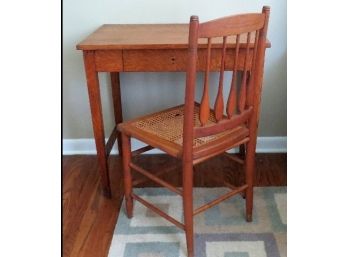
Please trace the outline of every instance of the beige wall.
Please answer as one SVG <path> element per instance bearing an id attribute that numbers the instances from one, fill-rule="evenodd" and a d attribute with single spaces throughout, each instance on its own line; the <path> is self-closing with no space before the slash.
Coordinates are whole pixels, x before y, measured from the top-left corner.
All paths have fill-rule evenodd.
<path id="1" fill-rule="evenodd" d="M 261 117 L 259 136 L 286 136 L 286 60 L 287 56 L 286 35 L 286 0 L 278 0 L 259 1 L 255 0 L 214 0 L 190 0 L 145 0 L 98 0 L 63 0 L 63 135 L 63 139 L 86 138 L 92 138 L 93 134 L 82 60 L 82 53 L 74 49 L 76 44 L 102 24 L 109 23 L 187 23 L 190 16 L 194 14 L 199 16 L 201 22 L 218 17 L 241 12 L 249 12 L 260 11 L 263 5 L 271 5 L 271 13 L 268 37 L 272 44 L 272 48 L 267 50 L 266 57 Z M 169 106 L 175 105 L 183 102 L 185 77 L 185 73 L 122 73 L 121 77 L 122 93 L 122 102 L 124 110 L 124 118 L 128 119 Z M 104 121 L 106 130 L 106 137 L 110 134 L 113 124 L 109 76 L 104 73 L 100 73 L 100 80 L 103 102 Z M 224 95 L 228 94 L 227 83 Z M 200 92 L 201 82 L 198 86 L 198 93 Z M 212 93 L 217 92 L 212 88 Z"/>

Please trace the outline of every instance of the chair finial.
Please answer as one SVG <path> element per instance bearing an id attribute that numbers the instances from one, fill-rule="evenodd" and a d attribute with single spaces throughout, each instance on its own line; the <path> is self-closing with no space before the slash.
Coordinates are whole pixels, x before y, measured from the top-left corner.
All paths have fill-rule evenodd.
<path id="1" fill-rule="evenodd" d="M 263 6 L 262 11 L 264 13 L 269 13 L 270 11 L 270 6 Z"/>
<path id="2" fill-rule="evenodd" d="M 193 21 L 199 21 L 199 19 L 197 15 L 192 15 L 190 18 L 191 23 Z"/>

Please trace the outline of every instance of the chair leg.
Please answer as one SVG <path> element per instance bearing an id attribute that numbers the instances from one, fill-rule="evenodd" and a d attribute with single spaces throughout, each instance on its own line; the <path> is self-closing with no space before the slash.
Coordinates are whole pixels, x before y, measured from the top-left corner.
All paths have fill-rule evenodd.
<path id="1" fill-rule="evenodd" d="M 193 220 L 193 167 L 192 163 L 184 163 L 183 166 L 183 203 L 185 228 L 187 247 L 188 257 L 193 257 L 194 255 L 194 243 Z"/>
<path id="2" fill-rule="evenodd" d="M 247 183 L 248 187 L 246 190 L 246 219 L 249 223 L 250 222 L 252 221 L 253 201 L 253 186 L 254 172 L 255 152 L 255 147 L 252 147 L 248 142 L 246 149 L 245 169 L 246 185 Z"/>
<path id="3" fill-rule="evenodd" d="M 126 212 L 129 219 L 133 216 L 133 208 L 132 187 L 132 179 L 130 165 L 131 150 L 130 143 L 130 137 L 129 137 L 123 133 L 122 134 L 122 161 L 123 165 L 124 181 L 125 194 L 126 204 Z"/>

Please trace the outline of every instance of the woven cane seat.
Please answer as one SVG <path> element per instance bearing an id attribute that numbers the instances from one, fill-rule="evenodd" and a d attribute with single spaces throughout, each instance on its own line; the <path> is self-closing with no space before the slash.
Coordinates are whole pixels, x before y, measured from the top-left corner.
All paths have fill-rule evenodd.
<path id="1" fill-rule="evenodd" d="M 181 154 L 182 150 L 183 134 L 184 106 L 182 105 L 176 107 L 128 121 L 118 125 L 118 129 L 123 132 L 146 143 L 177 157 Z M 243 126 L 239 126 L 239 127 L 232 129 L 213 135 L 194 139 L 193 145 L 194 149 L 194 153 L 203 150 L 205 146 L 214 147 L 214 142 L 216 142 L 216 147 L 222 143 L 230 142 L 232 144 L 248 136 L 248 129 Z M 199 117 L 199 105 L 195 105 L 194 114 L 194 118 L 195 126 L 200 126 Z M 207 124 L 217 123 L 212 110 Z"/>

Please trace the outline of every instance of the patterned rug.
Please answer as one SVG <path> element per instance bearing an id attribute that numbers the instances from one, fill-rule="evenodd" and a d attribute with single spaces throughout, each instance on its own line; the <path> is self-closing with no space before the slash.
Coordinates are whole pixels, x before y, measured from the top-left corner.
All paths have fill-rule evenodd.
<path id="1" fill-rule="evenodd" d="M 253 222 L 249 223 L 245 221 L 245 200 L 239 195 L 222 202 L 218 205 L 196 216 L 194 220 L 195 244 L 195 257 L 286 257 L 286 233 L 287 229 L 286 206 L 286 187 L 265 187 L 254 189 L 254 203 Z M 185 233 L 135 200 L 134 211 L 134 216 L 131 220 L 126 217 L 124 205 L 122 205 L 109 252 L 109 257 L 186 257 L 186 248 Z M 151 202 L 170 215 L 183 222 L 182 203 L 181 197 L 162 188 L 140 188 L 134 190 L 136 194 Z M 196 208 L 216 198 L 229 190 L 225 188 L 194 188 L 194 204 Z"/>

